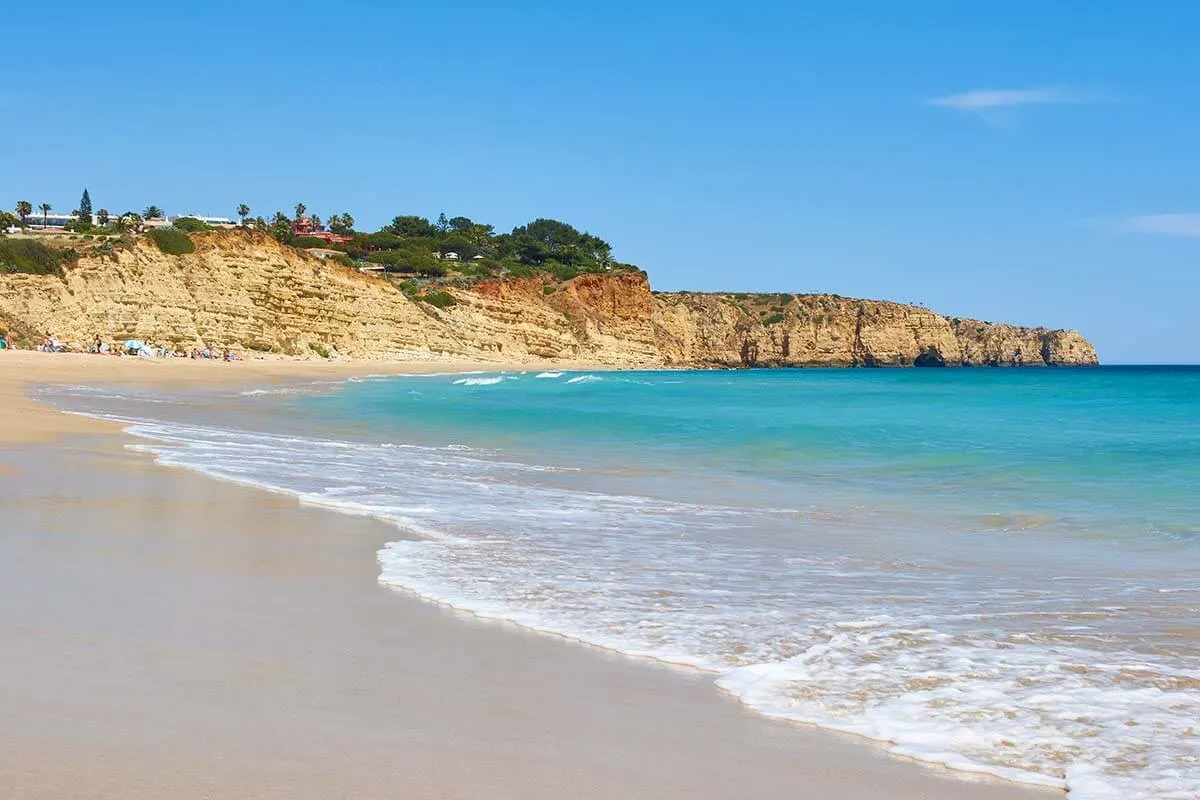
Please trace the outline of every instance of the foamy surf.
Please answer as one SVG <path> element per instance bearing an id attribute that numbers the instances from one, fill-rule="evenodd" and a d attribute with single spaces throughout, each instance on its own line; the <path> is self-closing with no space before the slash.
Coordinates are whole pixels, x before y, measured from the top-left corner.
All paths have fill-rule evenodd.
<path id="1" fill-rule="evenodd" d="M 474 386 L 484 386 L 500 384 L 505 380 L 505 376 L 493 376 L 489 377 L 482 377 L 460 378 L 453 381 L 453 385 Z"/>

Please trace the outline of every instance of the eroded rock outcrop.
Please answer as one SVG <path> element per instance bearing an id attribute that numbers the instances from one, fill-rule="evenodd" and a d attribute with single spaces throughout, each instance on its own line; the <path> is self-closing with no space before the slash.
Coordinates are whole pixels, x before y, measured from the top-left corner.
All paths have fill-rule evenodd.
<path id="1" fill-rule="evenodd" d="M 1068 365 L 1097 363 L 1094 348 L 1078 333 L 947 318 L 923 308 L 827 295 L 736 295 L 673 293 L 653 294 L 643 273 L 588 275 L 553 286 L 537 279 L 483 281 L 468 288 L 449 288 L 456 302 L 444 309 L 410 299 L 384 277 L 365 274 L 283 246 L 262 234 L 237 231 L 194 234 L 195 254 L 166 256 L 147 238 L 126 248 L 86 254 L 61 277 L 0 274 L 0 326 L 27 340 L 49 330 L 65 341 L 83 347 L 98 334 L 106 341 L 136 338 L 183 350 L 205 346 L 296 355 L 341 355 L 359 358 L 442 354 L 495 361 L 560 360 L 628 367 L 685 366 L 827 366 Z"/>
<path id="2" fill-rule="evenodd" d="M 998 366 L 1091 365 L 1098 362 L 1093 346 L 1077 332 L 1012 326 L 943 316 L 924 308 L 883 301 L 859 300 L 832 295 L 739 295 L 668 293 L 656 295 L 655 328 L 660 351 L 668 364 L 724 366 Z"/>

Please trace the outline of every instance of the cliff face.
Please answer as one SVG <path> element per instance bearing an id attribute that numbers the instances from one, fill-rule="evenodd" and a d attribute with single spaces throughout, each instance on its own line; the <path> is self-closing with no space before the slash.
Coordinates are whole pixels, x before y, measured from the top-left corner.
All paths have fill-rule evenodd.
<path id="1" fill-rule="evenodd" d="M 135 338 L 183 350 L 205 346 L 278 353 L 377 357 L 443 354 L 494 361 L 563 360 L 628 367 L 687 366 L 895 366 L 956 364 L 1096 364 L 1094 348 L 1076 332 L 1024 328 L 942 317 L 923 308 L 831 296 L 652 294 L 643 274 L 586 275 L 555 287 L 536 279 L 483 281 L 469 288 L 450 289 L 456 304 L 443 309 L 409 299 L 387 280 L 316 259 L 255 233 L 224 232 L 193 235 L 197 252 L 182 256 L 166 256 L 144 238 L 130 248 L 86 255 L 60 277 L 0 274 L 0 325 L 20 338 L 32 339 L 49 330 L 65 342 L 84 347 L 98 334 L 106 341 Z"/>
<path id="2" fill-rule="evenodd" d="M 1001 366 L 1090 365 L 1098 363 L 1094 347 L 1077 332 L 1020 327 L 943 316 L 923 308 L 882 301 L 858 300 L 829 295 L 705 295 L 673 293 L 658 295 L 654 319 L 660 351 L 669 364 L 725 366 Z"/>

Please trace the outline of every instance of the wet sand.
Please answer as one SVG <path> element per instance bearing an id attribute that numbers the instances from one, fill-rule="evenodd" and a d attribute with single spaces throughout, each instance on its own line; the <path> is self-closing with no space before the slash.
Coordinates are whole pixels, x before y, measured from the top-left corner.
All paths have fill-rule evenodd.
<path id="1" fill-rule="evenodd" d="M 130 439 L 109 426 L 40 409 L 19 397 L 27 382 L 243 380 L 262 383 L 310 376 L 305 366 L 197 365 L 164 366 L 147 380 L 132 363 L 115 376 L 97 359 L 0 353 L 0 555 L 0 782 L 6 798 L 527 798 L 916 798 L 1014 800 L 1063 796 L 988 780 L 974 781 L 895 758 L 866 742 L 759 717 L 714 689 L 708 676 L 633 659 L 435 607 L 378 585 L 375 551 L 398 532 L 383 522 L 300 506 L 294 500 L 155 465 L 149 457 L 122 448 Z M 359 374 L 389 371 L 375 363 L 356 366 Z"/>

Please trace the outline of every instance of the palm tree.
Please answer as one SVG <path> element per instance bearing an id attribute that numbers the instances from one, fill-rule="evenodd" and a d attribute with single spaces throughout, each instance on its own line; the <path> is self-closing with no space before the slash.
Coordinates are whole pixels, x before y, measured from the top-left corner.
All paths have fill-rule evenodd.
<path id="1" fill-rule="evenodd" d="M 15 208 L 17 215 L 21 222 L 23 227 L 27 222 L 28 217 L 33 213 L 33 208 L 32 204 L 25 200 L 21 200 L 16 204 Z"/>
<path id="2" fill-rule="evenodd" d="M 237 209 L 237 213 L 241 220 L 241 225 L 245 227 L 247 219 L 251 211 L 250 207 L 247 204 L 243 203 L 238 205 Z"/>
<path id="3" fill-rule="evenodd" d="M 296 221 L 300 221 L 306 212 L 307 208 L 304 203 L 298 203 L 295 207 L 295 217 Z"/>
<path id="4" fill-rule="evenodd" d="M 311 227 L 315 230 L 319 230 L 321 227 L 321 220 L 319 216 L 313 213 L 310 218 Z"/>
<path id="5" fill-rule="evenodd" d="M 352 231 L 355 221 L 352 215 L 348 212 L 344 212 L 341 216 L 341 226 L 347 231 Z"/>
<path id="6" fill-rule="evenodd" d="M 107 226 L 110 221 L 110 212 L 106 209 L 102 208 L 97 212 L 96 219 L 100 226 Z"/>
<path id="7" fill-rule="evenodd" d="M 143 218 L 147 220 L 160 219 L 164 217 L 162 210 L 154 205 L 148 205 L 142 214 Z"/>
<path id="8" fill-rule="evenodd" d="M 43 214 L 43 230 L 48 227 L 48 214 L 52 209 L 52 205 L 49 203 L 42 203 L 39 207 Z"/>

